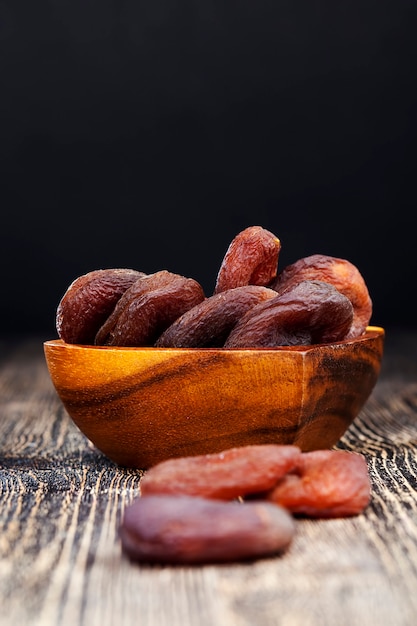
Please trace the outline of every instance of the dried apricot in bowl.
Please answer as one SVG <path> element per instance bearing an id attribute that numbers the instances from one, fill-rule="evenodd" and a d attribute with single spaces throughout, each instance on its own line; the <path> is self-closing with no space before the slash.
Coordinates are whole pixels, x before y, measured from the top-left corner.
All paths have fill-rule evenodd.
<path id="1" fill-rule="evenodd" d="M 123 466 L 145 469 L 168 458 L 218 452 L 236 446 L 267 443 L 296 444 L 304 451 L 331 447 L 337 442 L 358 414 L 369 397 L 377 381 L 381 365 L 385 333 L 381 327 L 369 326 L 361 337 L 335 343 L 304 346 L 250 349 L 198 348 L 149 348 L 87 346 L 64 343 L 61 339 L 44 342 L 45 356 L 52 382 L 64 406 L 76 425 L 108 458 Z"/>

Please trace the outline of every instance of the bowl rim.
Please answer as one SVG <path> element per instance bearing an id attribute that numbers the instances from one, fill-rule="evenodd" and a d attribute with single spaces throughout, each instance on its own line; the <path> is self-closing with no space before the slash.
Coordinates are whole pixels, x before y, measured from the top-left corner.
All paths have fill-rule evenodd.
<path id="1" fill-rule="evenodd" d="M 78 344 L 66 343 L 63 339 L 57 338 L 43 341 L 44 349 L 53 348 L 78 351 L 107 352 L 121 352 L 125 351 L 171 353 L 184 353 L 197 352 L 210 353 L 217 352 L 226 353 L 249 352 L 249 351 L 262 353 L 269 352 L 275 353 L 280 352 L 304 352 L 324 347 L 328 348 L 364 342 L 379 337 L 385 338 L 385 329 L 377 325 L 368 325 L 363 334 L 357 337 L 334 342 L 320 343 L 291 346 L 259 347 L 244 347 L 234 348 L 212 347 L 165 347 L 143 346 L 103 346 L 87 344 Z"/>

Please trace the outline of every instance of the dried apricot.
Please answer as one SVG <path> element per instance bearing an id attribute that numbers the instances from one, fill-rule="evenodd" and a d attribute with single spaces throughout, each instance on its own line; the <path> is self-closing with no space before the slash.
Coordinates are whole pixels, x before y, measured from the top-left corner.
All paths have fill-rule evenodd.
<path id="1" fill-rule="evenodd" d="M 79 344 L 93 344 L 97 331 L 112 312 L 116 304 L 125 291 L 135 282 L 146 274 L 135 270 L 115 268 L 117 269 L 102 269 L 94 270 L 75 279 L 68 288 L 59 303 L 56 315 L 56 326 L 59 337 L 68 343 Z"/>
<path id="2" fill-rule="evenodd" d="M 138 280 L 123 294 L 112 313 L 97 333 L 95 340 L 96 345 L 129 346 L 152 346 L 162 332 L 187 310 L 204 300 L 205 294 L 200 284 L 193 279 L 169 272 L 164 270 L 148 275 Z"/>
<path id="3" fill-rule="evenodd" d="M 357 453 L 340 450 L 317 450 L 303 453 L 298 457 L 297 467 L 282 478 L 268 495 L 267 499 L 286 508 L 295 515 L 328 518 L 357 515 L 363 511 L 369 503 L 371 495 L 371 487 L 367 464 L 365 458 Z"/>
<path id="4" fill-rule="evenodd" d="M 219 453 L 176 458 L 164 461 L 150 468 L 141 479 L 140 486 L 142 495 L 157 494 L 172 494 L 193 495 L 226 500 L 253 493 L 268 490 L 286 473 L 292 469 L 296 464 L 301 452 L 297 446 L 289 445 L 262 444 L 232 448 Z"/>
<path id="5" fill-rule="evenodd" d="M 260 302 L 276 296 L 276 291 L 261 286 L 247 285 L 230 289 L 207 298 L 203 301 L 187 311 L 162 333 L 155 345 L 159 347 L 222 347 L 227 337 L 239 319 L 251 308 Z"/>
<path id="6" fill-rule="evenodd" d="M 301 259 L 283 269 L 269 286 L 280 293 L 285 289 L 303 280 L 318 280 L 330 283 L 334 286 L 352 302 L 353 308 L 353 317 L 352 326 L 346 338 L 354 338 L 360 336 L 365 330 L 370 321 L 372 313 L 372 301 L 365 281 L 358 268 L 348 260 L 321 254 L 315 254 Z"/>
<path id="7" fill-rule="evenodd" d="M 350 330 L 353 317 L 353 308 L 349 299 L 328 283 L 310 280 L 306 280 L 299 283 L 273 298 L 259 304 L 250 309 L 239 321 L 229 335 L 223 347 L 230 348 L 261 347 L 273 347 L 281 345 L 307 345 L 317 343 L 335 342 L 345 338 Z"/>
<path id="8" fill-rule="evenodd" d="M 271 232 L 260 226 L 250 226 L 239 233 L 231 242 L 222 261 L 216 280 L 215 293 L 219 293 L 229 289 L 250 284 L 265 286 L 273 280 L 277 274 L 278 262 L 281 245 L 280 240 Z"/>
<path id="9" fill-rule="evenodd" d="M 243 503 L 221 501 L 192 496 L 149 495 L 138 499 L 126 508 L 120 527 L 121 548 L 132 560 L 148 563 L 195 564 L 238 561 L 258 558 L 282 552 L 287 548 L 295 533 L 295 523 L 291 515 L 283 508 L 271 503 L 258 501 Z"/>

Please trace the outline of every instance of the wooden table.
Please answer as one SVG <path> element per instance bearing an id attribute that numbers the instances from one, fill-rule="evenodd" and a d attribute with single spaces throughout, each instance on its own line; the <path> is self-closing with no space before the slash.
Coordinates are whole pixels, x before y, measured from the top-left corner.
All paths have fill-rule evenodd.
<path id="1" fill-rule="evenodd" d="M 189 567 L 140 566 L 130 563 L 121 553 L 117 527 L 125 506 L 138 496 L 141 471 L 121 469 L 105 459 L 72 424 L 55 393 L 46 369 L 41 338 L 19 338 L 0 341 L 1 436 L 0 463 L 0 625 L 12 626 L 58 626 L 62 625 L 109 626 L 139 625 L 148 626 L 416 626 L 417 615 L 417 332 L 387 331 L 386 346 L 380 379 L 364 409 L 340 442 L 341 447 L 362 453 L 367 459 L 372 482 L 372 501 L 366 512 L 356 518 L 321 521 L 298 520 L 296 537 L 286 554 L 245 564 Z"/>

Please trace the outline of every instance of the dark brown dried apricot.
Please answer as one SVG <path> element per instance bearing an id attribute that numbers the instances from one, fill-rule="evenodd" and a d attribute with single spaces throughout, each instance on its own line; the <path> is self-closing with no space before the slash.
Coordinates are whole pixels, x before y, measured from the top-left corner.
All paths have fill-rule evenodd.
<path id="1" fill-rule="evenodd" d="M 227 337 L 239 319 L 251 308 L 261 302 L 276 296 L 276 291 L 261 286 L 247 285 L 227 290 L 209 297 L 186 312 L 176 320 L 162 334 L 156 342 L 156 347 L 222 347 Z"/>
<path id="2" fill-rule="evenodd" d="M 239 233 L 231 242 L 222 261 L 216 280 L 215 293 L 219 293 L 229 289 L 250 284 L 264 286 L 268 285 L 277 275 L 278 262 L 281 245 L 280 240 L 271 232 L 260 226 L 250 226 Z"/>
<path id="3" fill-rule="evenodd" d="M 142 495 L 169 494 L 196 495 L 211 498 L 227 500 L 270 489 L 283 475 L 294 467 L 301 452 L 297 446 L 289 445 L 263 444 L 232 448 L 219 453 L 176 458 L 164 461 L 150 468 L 141 479 L 140 486 Z"/>
<path id="4" fill-rule="evenodd" d="M 135 282 L 146 274 L 145 273 L 130 269 L 102 269 L 94 270 L 75 279 L 68 288 L 59 303 L 56 315 L 56 326 L 59 337 L 67 343 L 77 344 L 93 344 L 97 331 L 112 312 L 116 304 L 125 291 Z"/>
<path id="5" fill-rule="evenodd" d="M 250 309 L 240 320 L 236 325 L 225 342 L 224 348 L 267 347 L 316 344 L 339 341 L 345 339 L 351 327 L 353 315 L 353 308 L 350 300 L 329 283 L 306 280 L 283 292 L 276 297 L 261 303 Z"/>
<path id="6" fill-rule="evenodd" d="M 257 501 L 242 503 L 221 501 L 191 496 L 178 496 L 157 495 L 141 497 L 126 508 L 120 527 L 120 535 L 122 550 L 133 560 L 146 563 L 187 564 L 221 563 L 254 559 L 283 552 L 289 545 L 295 533 L 295 523 L 291 515 L 282 507 L 266 502 Z"/>
<path id="7" fill-rule="evenodd" d="M 352 302 L 353 308 L 353 322 L 347 338 L 354 338 L 360 336 L 365 330 L 370 321 L 372 313 L 372 303 L 367 286 L 363 277 L 357 267 L 348 260 L 321 254 L 315 254 L 301 259 L 283 269 L 269 286 L 280 293 L 284 290 L 303 280 L 318 280 L 330 283 L 334 286 Z"/>
<path id="8" fill-rule="evenodd" d="M 161 333 L 176 319 L 186 311 L 205 299 L 205 295 L 201 285 L 193 279 L 169 272 L 165 269 L 137 280 L 121 297 L 112 313 L 97 333 L 95 340 L 96 345 L 127 346 L 152 346 Z"/>
<path id="9" fill-rule="evenodd" d="M 284 476 L 266 498 L 286 508 L 295 515 L 328 518 L 351 516 L 361 513 L 368 505 L 371 495 L 371 487 L 367 464 L 365 458 L 357 453 L 340 450 L 318 450 L 303 453 L 299 456 L 296 469 Z"/>

